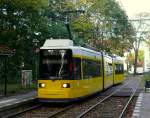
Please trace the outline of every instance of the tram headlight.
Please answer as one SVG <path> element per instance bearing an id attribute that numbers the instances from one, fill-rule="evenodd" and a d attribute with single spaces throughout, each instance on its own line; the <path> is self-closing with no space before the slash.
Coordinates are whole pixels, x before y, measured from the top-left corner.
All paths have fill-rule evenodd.
<path id="1" fill-rule="evenodd" d="M 64 88 L 70 88 L 70 84 L 69 83 L 65 83 L 61 86 Z"/>
<path id="2" fill-rule="evenodd" d="M 39 87 L 41 88 L 45 88 L 45 83 L 39 83 Z"/>

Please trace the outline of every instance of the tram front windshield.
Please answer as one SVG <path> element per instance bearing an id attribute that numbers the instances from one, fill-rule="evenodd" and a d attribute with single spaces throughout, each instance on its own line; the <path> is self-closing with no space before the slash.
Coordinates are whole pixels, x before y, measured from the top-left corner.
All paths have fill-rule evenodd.
<path id="1" fill-rule="evenodd" d="M 72 51 L 70 50 L 63 50 L 59 49 L 58 51 L 58 49 L 44 50 L 44 49 L 40 51 L 40 57 L 39 74 L 39 79 L 51 80 L 60 79 L 69 79 L 69 68 L 70 62 L 72 59 Z"/>

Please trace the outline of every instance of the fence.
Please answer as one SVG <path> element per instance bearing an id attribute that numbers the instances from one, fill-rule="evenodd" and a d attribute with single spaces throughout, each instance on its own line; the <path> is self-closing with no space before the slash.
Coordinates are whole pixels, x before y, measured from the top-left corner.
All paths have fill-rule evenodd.
<path id="1" fill-rule="evenodd" d="M 17 93 L 22 93 L 33 90 L 34 89 L 36 89 L 36 82 L 33 81 L 33 77 L 32 74 L 33 74 L 32 70 L 23 70 L 19 69 L 15 66 L 11 67 L 8 67 L 8 60 L 6 64 L 5 60 L 6 61 L 4 58 L 0 58 L 0 96 L 8 95 L 19 94 Z"/>

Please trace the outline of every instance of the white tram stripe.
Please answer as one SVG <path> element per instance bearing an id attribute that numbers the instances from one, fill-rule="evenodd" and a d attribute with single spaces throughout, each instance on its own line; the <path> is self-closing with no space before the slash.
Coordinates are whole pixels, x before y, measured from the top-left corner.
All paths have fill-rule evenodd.
<path id="1" fill-rule="evenodd" d="M 133 113 L 133 114 L 132 118 L 140 116 L 139 115 L 139 113 Z"/>
<path id="2" fill-rule="evenodd" d="M 137 101 L 136 104 L 141 104 L 141 101 Z"/>
<path id="3" fill-rule="evenodd" d="M 139 113 L 141 111 L 139 110 L 134 110 L 134 113 Z"/>
<path id="4" fill-rule="evenodd" d="M 142 107 L 140 106 L 142 105 L 137 103 L 136 106 L 138 107 Z"/>
<path id="5" fill-rule="evenodd" d="M 135 107 L 135 110 L 140 110 L 140 107 Z"/>

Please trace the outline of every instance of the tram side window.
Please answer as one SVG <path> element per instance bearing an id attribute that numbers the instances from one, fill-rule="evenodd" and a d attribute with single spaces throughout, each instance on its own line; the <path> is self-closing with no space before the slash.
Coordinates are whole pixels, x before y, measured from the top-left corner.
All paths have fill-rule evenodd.
<path id="1" fill-rule="evenodd" d="M 94 77 L 99 77 L 100 75 L 100 62 L 98 62 L 90 60 L 83 60 L 83 78 L 86 79 Z"/>
<path id="2" fill-rule="evenodd" d="M 106 74 L 107 76 L 112 75 L 113 69 L 112 68 L 112 64 L 110 63 L 106 63 Z"/>
<path id="3" fill-rule="evenodd" d="M 123 64 L 115 64 L 115 74 L 123 74 L 124 70 L 123 68 Z"/>
<path id="4" fill-rule="evenodd" d="M 81 59 L 77 58 L 75 58 L 74 57 L 73 62 L 74 63 L 70 64 L 70 78 L 73 79 L 81 79 Z"/>

